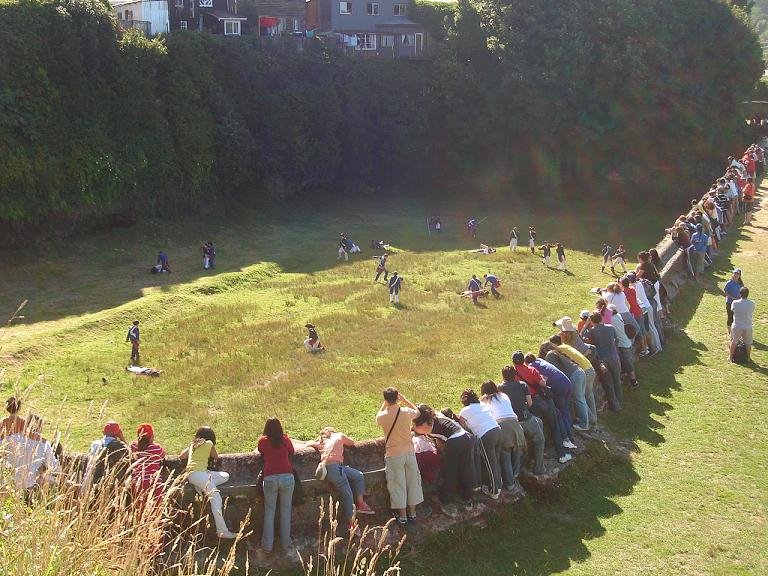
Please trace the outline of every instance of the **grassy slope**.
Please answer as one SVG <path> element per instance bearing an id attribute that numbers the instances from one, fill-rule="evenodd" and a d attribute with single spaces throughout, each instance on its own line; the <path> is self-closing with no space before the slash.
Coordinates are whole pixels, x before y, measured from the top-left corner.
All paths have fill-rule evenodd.
<path id="1" fill-rule="evenodd" d="M 466 530 L 458 534 L 442 534 L 422 550 L 409 573 L 432 574 L 429 563 L 437 562 L 454 576 L 477 574 L 512 574 L 539 575 L 563 572 L 574 575 L 760 575 L 768 573 L 768 469 L 765 465 L 766 448 L 765 431 L 768 426 L 768 354 L 768 319 L 764 289 L 768 282 L 768 274 L 764 262 L 768 240 L 768 210 L 761 211 L 752 227 L 733 233 L 724 246 L 729 256 L 721 256 L 704 284 L 687 286 L 676 302 L 675 319 L 684 332 L 673 339 L 662 356 L 642 363 L 639 373 L 643 384 L 639 392 L 630 394 L 620 418 L 612 418 L 607 424 L 618 436 L 635 439 L 639 449 L 630 462 L 603 457 L 580 459 L 563 480 L 563 489 L 538 500 L 531 499 L 484 530 Z M 754 358 L 756 366 L 727 365 L 722 288 L 733 266 L 740 266 L 757 302 Z"/>
<path id="2" fill-rule="evenodd" d="M 122 421 L 128 431 L 144 419 L 155 423 L 159 440 L 172 450 L 184 447 L 191 432 L 202 422 L 216 427 L 223 450 L 250 450 L 267 414 L 277 413 L 294 437 L 311 438 L 322 425 L 332 424 L 359 438 L 378 435 L 373 420 L 383 386 L 394 384 L 415 400 L 455 406 L 461 388 L 479 385 L 484 378 L 496 378 L 514 348 L 530 349 L 551 331 L 548 323 L 566 312 L 574 314 L 593 300 L 586 290 L 597 283 L 595 255 L 568 251 L 575 277 L 544 269 L 525 249 L 512 256 L 507 249 L 486 257 L 466 252 L 478 244 L 462 236 L 463 211 L 455 207 L 440 207 L 448 228 L 441 238 L 427 238 L 422 208 L 398 204 L 381 210 L 363 202 L 332 213 L 317 207 L 294 209 L 289 215 L 243 213 L 238 220 L 145 225 L 80 242 L 46 254 L 23 257 L 8 270 L 0 287 L 0 310 L 11 311 L 18 299 L 30 298 L 23 321 L 0 335 L 1 356 L 8 368 L 4 390 L 36 384 L 30 401 L 50 419 L 58 419 L 61 403 L 66 403 L 61 425 L 70 428 L 71 444 L 79 449 L 99 432 L 99 408 L 108 400 L 104 416 Z M 598 251 L 603 238 L 634 238 L 629 249 L 636 250 L 653 244 L 662 225 L 654 219 L 624 225 L 618 217 L 572 213 L 556 216 L 509 209 L 477 212 L 490 215 L 478 238 L 505 239 L 510 225 L 537 225 L 541 239 L 563 239 L 569 247 Z M 390 258 L 390 266 L 404 274 L 403 310 L 390 307 L 385 287 L 372 283 L 374 266 L 369 249 L 348 264 L 335 262 L 335 237 L 344 229 L 365 248 L 372 237 L 384 238 L 405 251 Z M 505 298 L 478 309 L 456 296 L 471 275 L 490 271 L 501 276 Z M 130 352 L 124 333 L 133 317 L 142 319 L 143 363 L 165 370 L 160 379 L 135 377 L 123 372 Z M 330 352 L 317 357 L 306 354 L 301 345 L 306 321 L 315 322 Z M 198 245 L 209 236 L 218 244 L 219 268 L 210 274 L 200 270 Z M 168 250 L 175 274 L 159 277 L 146 273 L 159 246 Z"/>

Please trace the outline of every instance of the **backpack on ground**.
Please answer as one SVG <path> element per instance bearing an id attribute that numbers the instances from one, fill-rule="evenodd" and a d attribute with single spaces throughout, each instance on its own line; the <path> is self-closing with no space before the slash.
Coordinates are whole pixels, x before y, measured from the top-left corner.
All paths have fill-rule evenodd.
<path id="1" fill-rule="evenodd" d="M 747 364 L 747 352 L 746 347 L 742 340 L 739 340 L 737 344 L 734 352 L 732 358 L 732 362 L 740 364 Z"/>

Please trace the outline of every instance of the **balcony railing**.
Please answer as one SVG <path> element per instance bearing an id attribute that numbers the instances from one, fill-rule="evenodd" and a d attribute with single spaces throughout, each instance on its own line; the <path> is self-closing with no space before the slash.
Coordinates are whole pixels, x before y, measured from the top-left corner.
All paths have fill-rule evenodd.
<path id="1" fill-rule="evenodd" d="M 132 28 L 141 30 L 145 36 L 149 37 L 151 34 L 151 24 L 149 21 L 131 20 L 120 20 L 119 25 L 125 30 L 132 29 Z"/>

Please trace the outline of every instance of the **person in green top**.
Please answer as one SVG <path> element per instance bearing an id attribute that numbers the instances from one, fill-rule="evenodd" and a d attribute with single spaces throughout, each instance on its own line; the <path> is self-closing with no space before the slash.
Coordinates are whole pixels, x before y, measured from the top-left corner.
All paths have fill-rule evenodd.
<path id="1" fill-rule="evenodd" d="M 229 530 L 224 520 L 222 506 L 222 499 L 217 485 L 225 483 L 229 480 L 229 474 L 222 471 L 208 471 L 209 458 L 218 459 L 218 454 L 215 448 L 216 438 L 213 429 L 204 425 L 197 430 L 191 445 L 180 454 L 179 459 L 187 462 L 188 480 L 195 488 L 198 493 L 203 494 L 209 499 L 218 537 L 224 539 L 233 539 L 237 536 Z"/>

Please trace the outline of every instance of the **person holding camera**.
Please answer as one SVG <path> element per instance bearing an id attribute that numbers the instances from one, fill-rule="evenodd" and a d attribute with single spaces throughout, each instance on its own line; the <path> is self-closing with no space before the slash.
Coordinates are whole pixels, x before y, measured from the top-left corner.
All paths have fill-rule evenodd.
<path id="1" fill-rule="evenodd" d="M 390 387 L 383 391 L 384 402 L 376 416 L 376 422 L 385 435 L 385 472 L 391 507 L 397 515 L 398 524 L 404 526 L 409 522 L 413 523 L 416 519 L 416 506 L 424 501 L 420 474 L 411 435 L 412 421 L 421 415 L 415 405 L 406 399 L 396 388 Z"/>

